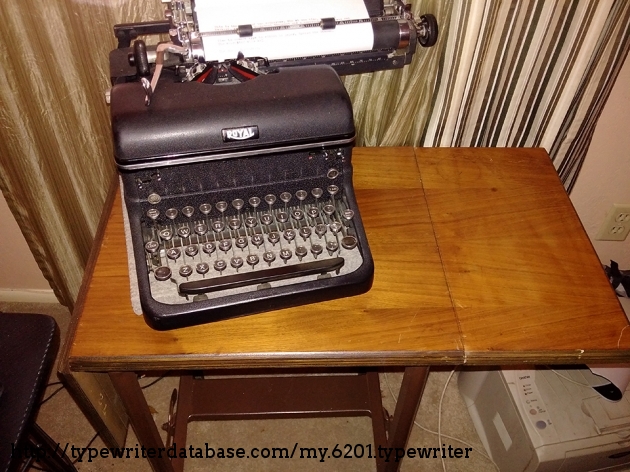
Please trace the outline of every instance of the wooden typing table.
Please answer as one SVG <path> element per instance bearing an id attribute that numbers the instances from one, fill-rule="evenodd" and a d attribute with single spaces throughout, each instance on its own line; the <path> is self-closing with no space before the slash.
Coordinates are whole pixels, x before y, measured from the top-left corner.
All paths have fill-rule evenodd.
<path id="1" fill-rule="evenodd" d="M 137 381 L 136 372 L 165 370 L 322 368 L 402 366 L 406 368 L 395 416 L 385 426 L 380 412 L 372 414 L 376 442 L 398 448 L 405 445 L 430 366 L 443 365 L 480 364 L 626 362 L 630 361 L 630 332 L 627 321 L 546 151 L 540 149 L 356 148 L 353 155 L 355 191 L 375 262 L 374 288 L 363 295 L 166 332 L 153 331 L 131 309 L 119 192 L 108 203 L 78 303 L 60 369 L 107 443 L 124 442 L 128 417 L 143 446 L 163 445 Z M 357 402 L 374 413 L 374 374 L 366 375 L 367 395 Z M 154 470 L 172 470 L 173 464 L 153 457 L 151 461 Z M 353 405 L 346 410 L 353 415 L 364 407 Z M 378 463 L 379 471 L 399 465 Z"/>

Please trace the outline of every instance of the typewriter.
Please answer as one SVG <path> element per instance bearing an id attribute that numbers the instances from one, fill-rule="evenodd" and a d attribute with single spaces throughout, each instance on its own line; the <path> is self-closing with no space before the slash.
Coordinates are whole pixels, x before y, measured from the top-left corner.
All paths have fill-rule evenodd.
<path id="1" fill-rule="evenodd" d="M 415 22 L 405 5 L 359 0 L 366 16 L 356 19 L 328 15 L 314 23 L 312 12 L 289 14 L 300 18 L 295 25 L 281 19 L 276 23 L 233 23 L 216 28 L 207 18 L 217 18 L 216 2 L 171 2 L 166 21 L 119 25 L 114 28 L 120 46 L 109 56 L 113 87 L 109 95 L 115 159 L 120 175 L 128 225 L 128 246 L 133 254 L 140 305 L 147 324 L 158 331 L 179 328 L 250 314 L 363 293 L 371 288 L 374 266 L 353 189 L 351 157 L 355 134 L 351 102 L 338 74 L 399 67 L 410 61 L 418 41 L 431 46 L 438 29 L 430 15 L 425 26 Z M 369 32 L 370 48 L 359 51 L 327 50 L 325 55 L 299 56 L 272 48 L 263 57 L 260 38 L 274 42 L 274 35 L 292 35 L 306 31 L 307 43 L 314 42 L 311 35 L 358 25 Z M 145 34 L 168 34 L 170 40 L 151 48 L 136 37 Z M 310 2 L 291 0 L 290 5 Z"/>

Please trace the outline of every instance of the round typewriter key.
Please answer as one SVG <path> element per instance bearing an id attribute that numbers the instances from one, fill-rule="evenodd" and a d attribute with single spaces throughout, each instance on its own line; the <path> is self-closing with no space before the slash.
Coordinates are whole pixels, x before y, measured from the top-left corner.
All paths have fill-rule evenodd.
<path id="1" fill-rule="evenodd" d="M 185 254 L 190 257 L 193 257 L 197 255 L 198 253 L 198 246 L 196 245 L 190 245 L 185 248 Z"/>
<path id="2" fill-rule="evenodd" d="M 178 210 L 174 208 L 169 208 L 171 209 L 167 209 L 165 212 L 166 217 L 172 220 L 176 218 L 178 214 Z"/>
<path id="3" fill-rule="evenodd" d="M 194 229 L 195 233 L 201 236 L 202 235 L 206 234 L 208 230 L 208 226 L 204 223 L 200 223 L 196 225 L 195 225 Z"/>
<path id="4" fill-rule="evenodd" d="M 271 251 L 266 251 L 263 255 L 263 260 L 269 264 L 270 266 L 275 259 L 275 254 Z"/>
<path id="5" fill-rule="evenodd" d="M 335 240 L 331 240 L 326 243 L 326 249 L 327 249 L 330 256 L 339 249 L 339 245 L 338 244 Z"/>
<path id="6" fill-rule="evenodd" d="M 323 252 L 323 247 L 319 244 L 313 244 L 311 247 L 311 251 L 315 258 Z"/>
<path id="7" fill-rule="evenodd" d="M 291 199 L 292 197 L 291 193 L 287 192 L 283 192 L 280 194 L 280 198 L 284 203 L 288 203 Z"/>
<path id="8" fill-rule="evenodd" d="M 223 260 L 216 260 L 213 265 L 215 270 L 219 272 L 221 272 L 227 268 L 227 263 Z"/>
<path id="9" fill-rule="evenodd" d="M 239 236 L 241 237 L 236 238 L 235 243 L 236 246 L 241 249 L 245 248 L 248 244 L 247 238 L 245 237 Z"/>
<path id="10" fill-rule="evenodd" d="M 221 232 L 225 229 L 225 225 L 222 221 L 218 220 L 212 222 L 212 228 L 216 233 L 220 233 Z"/>
<path id="11" fill-rule="evenodd" d="M 308 195 L 308 193 L 304 190 L 299 190 L 296 192 L 296 196 L 300 202 L 304 201 Z"/>
<path id="12" fill-rule="evenodd" d="M 191 217 L 194 213 L 194 208 L 191 206 L 186 206 L 181 210 L 183 215 L 187 217 Z"/>
<path id="13" fill-rule="evenodd" d="M 286 229 L 283 233 L 284 239 L 290 242 L 294 240 L 296 236 L 296 231 L 293 229 Z"/>
<path id="14" fill-rule="evenodd" d="M 154 272 L 154 277 L 159 281 L 165 281 L 169 279 L 170 279 L 172 273 L 170 268 L 165 266 L 161 266 L 161 267 L 156 268 Z"/>
<path id="15" fill-rule="evenodd" d="M 177 229 L 177 234 L 182 238 L 188 238 L 190 235 L 190 228 L 186 226 L 182 226 Z"/>
<path id="16" fill-rule="evenodd" d="M 151 219 L 152 220 L 156 220 L 159 216 L 159 210 L 155 209 L 157 208 L 152 208 L 147 211 L 147 217 Z"/>
<path id="17" fill-rule="evenodd" d="M 219 249 L 223 251 L 224 252 L 226 252 L 230 250 L 232 246 L 232 244 L 231 240 L 227 239 L 223 239 L 225 240 L 220 241 L 218 245 Z"/>
<path id="18" fill-rule="evenodd" d="M 324 224 L 317 224 L 315 227 L 315 233 L 321 238 L 327 231 L 327 226 Z"/>
<path id="19" fill-rule="evenodd" d="M 356 247 L 358 242 L 356 237 L 352 236 L 353 235 L 349 235 L 342 238 L 341 243 L 342 247 L 343 247 L 348 250 L 352 250 Z"/>
<path id="20" fill-rule="evenodd" d="M 173 236 L 173 232 L 171 229 L 167 228 L 160 230 L 159 235 L 162 240 L 167 241 L 171 240 Z"/>
<path id="21" fill-rule="evenodd" d="M 156 193 L 150 193 L 152 194 L 148 195 L 147 200 L 150 204 L 158 204 L 161 200 L 161 196 Z"/>
<path id="22" fill-rule="evenodd" d="M 273 218 L 270 214 L 266 213 L 261 215 L 261 222 L 265 225 L 269 225 L 273 222 Z"/>
<path id="23" fill-rule="evenodd" d="M 274 231 L 274 232 L 269 233 L 268 238 L 269 242 L 273 244 L 275 247 L 275 244 L 279 242 L 280 238 L 280 237 L 279 233 Z"/>
<path id="24" fill-rule="evenodd" d="M 257 197 L 253 196 L 255 197 L 250 197 L 248 201 L 249 201 L 249 203 L 253 208 L 257 208 L 260 204 L 261 203 L 261 199 L 258 197 Z"/>
<path id="25" fill-rule="evenodd" d="M 319 199 L 323 194 L 323 190 L 320 188 L 313 188 L 311 191 L 311 193 L 315 199 Z"/>
<path id="26" fill-rule="evenodd" d="M 272 194 L 269 194 L 264 197 L 264 198 L 270 207 L 274 204 L 276 200 L 276 196 Z"/>
<path id="27" fill-rule="evenodd" d="M 315 218 L 319 217 L 319 215 L 320 213 L 318 208 L 314 206 L 310 206 L 312 207 L 308 208 L 307 213 L 309 216 L 310 217 L 314 219 Z"/>
<path id="28" fill-rule="evenodd" d="M 286 223 L 289 219 L 289 217 L 288 213 L 284 211 L 281 211 L 276 214 L 276 218 L 278 222 L 282 223 Z"/>
<path id="29" fill-rule="evenodd" d="M 171 248 L 166 251 L 166 253 L 167 257 L 172 260 L 176 261 L 181 255 L 181 250 L 178 248 Z"/>
<path id="30" fill-rule="evenodd" d="M 254 234 L 251 238 L 251 242 L 257 247 L 259 247 L 264 243 L 264 239 L 262 235 L 260 234 Z"/>
<path id="31" fill-rule="evenodd" d="M 334 168 L 330 168 L 327 173 L 327 177 L 332 180 L 338 177 L 339 173 L 340 172 L 336 169 Z"/>
<path id="32" fill-rule="evenodd" d="M 232 206 L 238 211 L 239 211 L 243 208 L 244 204 L 244 202 L 242 199 L 238 198 L 232 201 Z"/>
<path id="33" fill-rule="evenodd" d="M 324 204 L 323 210 L 326 215 L 330 216 L 335 213 L 335 209 L 334 205 L 330 204 L 326 204 L 325 206 Z"/>
<path id="34" fill-rule="evenodd" d="M 256 226 L 257 224 L 257 220 L 255 217 L 249 216 L 245 218 L 245 224 L 248 228 L 252 228 Z"/>
<path id="35" fill-rule="evenodd" d="M 301 228 L 300 227 L 299 233 L 300 235 L 305 241 L 311 236 L 312 232 L 311 228 L 306 226 Z"/>
<path id="36" fill-rule="evenodd" d="M 212 205 L 208 203 L 204 203 L 199 206 L 199 210 L 202 214 L 207 215 L 211 212 L 212 208 Z"/>
<path id="37" fill-rule="evenodd" d="M 179 270 L 179 274 L 180 276 L 188 278 L 191 274 L 192 276 L 193 271 L 192 267 L 189 265 L 182 265 Z"/>
<path id="38" fill-rule="evenodd" d="M 300 261 L 307 255 L 307 251 L 306 247 L 302 246 L 297 246 L 296 251 L 295 249 L 296 254 Z"/>
<path id="39" fill-rule="evenodd" d="M 250 255 L 249 254 L 246 258 L 247 263 L 253 268 L 259 263 L 259 259 L 258 255 L 254 254 Z"/>
<path id="40" fill-rule="evenodd" d="M 331 185 L 327 187 L 327 189 L 328 193 L 332 196 L 336 195 L 339 191 L 339 187 L 335 185 Z"/>
<path id="41" fill-rule="evenodd" d="M 294 209 L 291 211 L 291 215 L 296 221 L 300 221 L 304 219 L 304 213 L 302 210 L 298 209 Z"/>
<path id="42" fill-rule="evenodd" d="M 235 256 L 231 258 L 230 263 L 232 267 L 238 270 L 239 268 L 243 266 L 243 258 L 239 256 Z"/>
<path id="43" fill-rule="evenodd" d="M 353 217 L 354 215 L 354 211 L 350 209 L 347 209 L 342 212 L 342 216 L 346 221 L 350 221 Z"/>
<path id="44" fill-rule="evenodd" d="M 198 274 L 204 275 L 209 272 L 209 264 L 205 262 L 201 262 L 196 265 L 196 270 Z"/>
<path id="45" fill-rule="evenodd" d="M 241 220 L 237 217 L 231 217 L 228 221 L 228 225 L 231 229 L 236 231 L 237 230 L 241 228 Z"/>
<path id="46" fill-rule="evenodd" d="M 223 201 L 221 201 L 217 203 L 215 205 L 218 211 L 220 211 L 222 214 L 228 207 L 228 206 L 227 202 Z"/>
<path id="47" fill-rule="evenodd" d="M 145 244 L 145 249 L 147 253 L 153 254 L 158 251 L 159 247 L 159 243 L 156 241 L 150 241 Z"/>
<path id="48" fill-rule="evenodd" d="M 286 263 L 292 256 L 292 252 L 290 249 L 286 248 L 282 249 L 281 248 L 279 255 L 282 260 Z"/>
<path id="49" fill-rule="evenodd" d="M 342 228 L 342 224 L 336 221 L 335 221 L 329 224 L 330 229 L 333 234 L 337 234 L 341 229 Z"/>
<path id="50" fill-rule="evenodd" d="M 202 245 L 202 249 L 206 254 L 210 255 L 215 251 L 216 247 L 214 243 L 212 242 L 207 242 L 203 244 Z"/>

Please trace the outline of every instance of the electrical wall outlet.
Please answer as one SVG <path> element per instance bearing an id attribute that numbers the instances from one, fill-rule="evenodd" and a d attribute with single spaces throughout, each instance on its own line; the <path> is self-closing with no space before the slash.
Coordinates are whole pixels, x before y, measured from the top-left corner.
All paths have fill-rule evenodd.
<path id="1" fill-rule="evenodd" d="M 630 232 L 630 204 L 613 204 L 613 205 L 602 225 L 599 232 L 596 237 L 597 240 L 623 241 Z"/>

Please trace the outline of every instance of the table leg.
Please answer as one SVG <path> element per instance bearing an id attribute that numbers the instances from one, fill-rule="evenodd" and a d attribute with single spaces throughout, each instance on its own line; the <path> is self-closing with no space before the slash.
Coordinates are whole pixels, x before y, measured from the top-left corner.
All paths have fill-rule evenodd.
<path id="1" fill-rule="evenodd" d="M 152 469 L 156 472 L 173 472 L 173 467 L 165 452 L 165 447 L 154 421 L 141 388 L 138 382 L 137 375 L 132 372 L 113 372 L 108 374 L 123 403 L 132 426 L 141 446 L 148 451 L 151 447 L 155 452 L 155 457 L 147 457 L 151 465 Z"/>
<path id="2" fill-rule="evenodd" d="M 403 379 L 396 406 L 394 416 L 391 421 L 389 431 L 388 447 L 395 449 L 405 448 L 407 443 L 426 383 L 429 371 L 429 366 L 423 367 L 409 367 L 405 368 Z M 401 461 L 396 462 L 391 460 L 386 465 L 386 472 L 393 472 L 398 471 Z"/>

